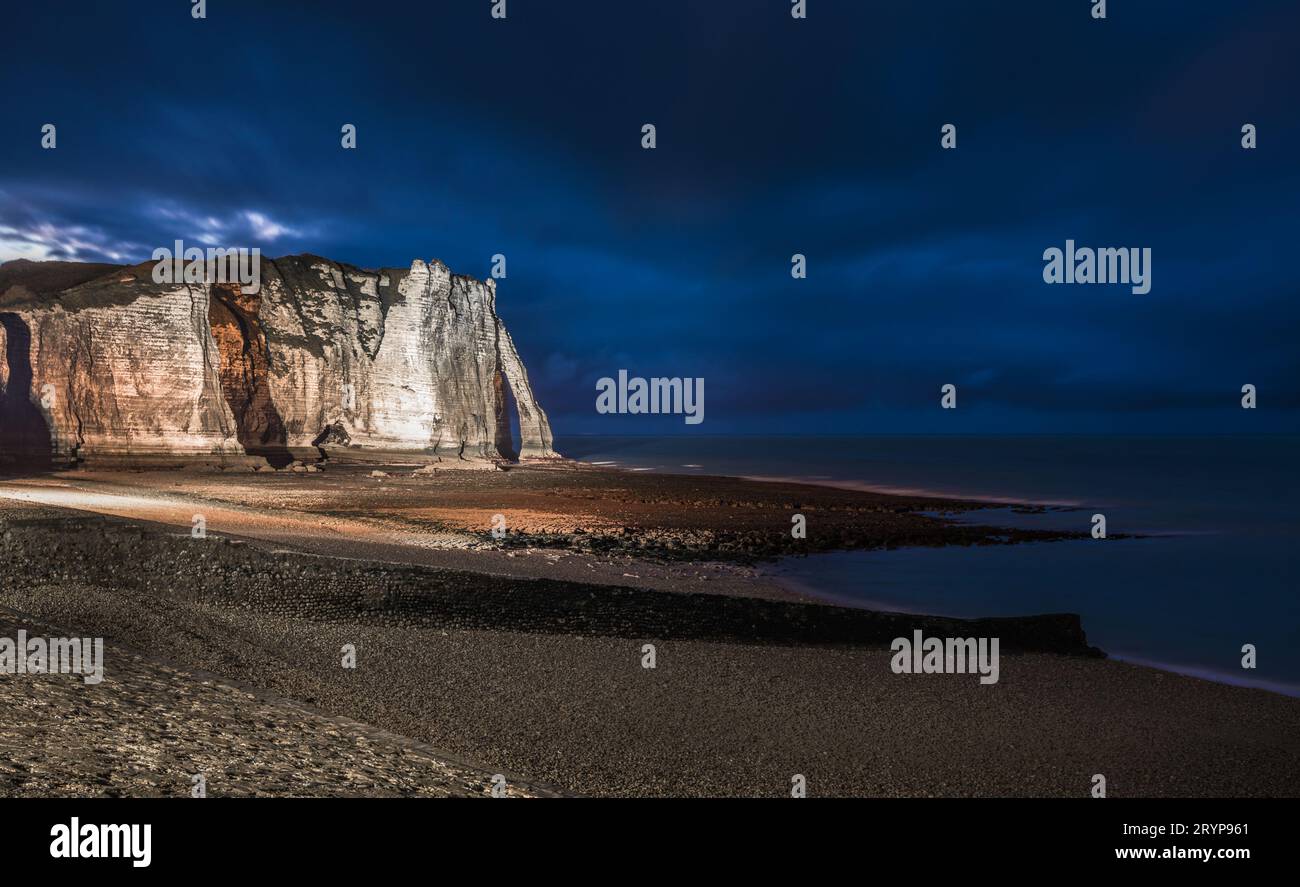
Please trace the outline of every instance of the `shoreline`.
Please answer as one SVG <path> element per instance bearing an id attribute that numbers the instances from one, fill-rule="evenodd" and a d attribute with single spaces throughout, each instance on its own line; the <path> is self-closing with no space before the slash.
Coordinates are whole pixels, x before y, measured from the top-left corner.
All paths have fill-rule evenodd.
<path id="1" fill-rule="evenodd" d="M 1181 676 L 1194 678 L 1222 685 L 1262 691 L 1289 698 L 1300 698 L 1300 684 L 1290 684 L 1278 681 L 1253 680 L 1244 678 L 1236 678 L 1228 673 L 1198 666 L 1162 662 L 1128 654 L 1124 652 L 1107 651 L 1107 656 L 1112 660 Z"/>
<path id="2" fill-rule="evenodd" d="M 1035 509 L 1080 510 L 1088 506 L 1081 501 L 1041 500 L 1008 497 L 989 494 L 974 494 L 919 487 L 901 487 L 857 481 L 831 479 L 823 480 L 792 477 L 755 475 L 736 475 L 737 478 L 762 483 L 798 483 L 844 490 L 865 492 L 891 496 L 967 501 L 982 503 L 991 507 L 1021 507 Z"/>
<path id="3" fill-rule="evenodd" d="M 1291 698 L 1095 657 L 1076 617 L 1010 617 L 992 624 L 833 606 L 777 591 L 752 566 L 677 558 L 660 563 L 624 541 L 626 527 L 697 543 L 696 529 L 722 527 L 763 552 L 786 527 L 792 503 L 816 518 L 810 525 L 850 538 L 869 532 L 931 546 L 1012 544 L 983 530 L 913 513 L 936 502 L 795 485 L 586 469 L 371 474 L 332 467 L 318 473 L 84 473 L 0 481 L 0 547 L 6 556 L 2 605 L 184 668 L 218 675 L 445 752 L 449 758 L 568 793 L 608 796 L 778 796 L 788 793 L 789 772 L 805 773 L 826 793 L 881 796 L 982 795 L 1084 796 L 1099 767 L 1134 795 L 1300 794 L 1300 706 Z M 994 634 L 1005 638 L 1000 682 L 985 688 L 971 675 L 893 674 L 888 640 L 916 630 L 933 635 Z M 510 515 L 518 545 L 496 545 L 486 529 L 497 508 Z M 604 533 L 612 549 L 592 552 L 572 523 Z M 354 644 L 360 668 L 339 668 L 339 649 Z M 192 538 L 190 516 L 205 512 L 207 538 Z M 1135 734 L 1160 758 L 1155 764 L 1132 752 Z M 646 643 L 657 647 L 658 668 L 641 665 Z M 430 538 L 456 547 L 444 549 L 413 544 Z M 204 696 L 198 705 L 221 711 L 222 701 Z"/>
<path id="4" fill-rule="evenodd" d="M 966 621 L 983 617 L 959 616 L 930 609 L 912 609 L 891 600 L 847 598 L 822 593 L 803 581 L 768 573 L 765 568 L 796 559 L 834 556 L 869 550 L 847 548 L 783 554 L 758 559 L 749 573 L 722 577 L 725 584 L 738 586 L 722 594 L 816 604 L 875 612 Z M 652 476 L 687 481 L 717 479 L 780 487 L 814 487 L 851 492 L 862 492 L 894 499 L 913 499 L 928 504 L 942 503 L 963 508 L 962 516 L 1003 508 L 1020 508 L 1039 513 L 1045 510 L 1077 510 L 1063 503 L 1037 502 L 1007 498 L 939 498 L 914 491 L 889 491 L 879 485 L 761 476 L 714 474 L 683 474 L 660 470 Z M 1279 682 L 1243 680 L 1203 667 L 1168 664 L 1143 656 L 1125 656 L 1123 660 L 1145 667 L 1229 685 L 1300 697 L 1300 685 L 1287 685 Z M 632 476 L 641 470 L 617 465 L 593 463 L 568 457 L 518 464 L 513 469 L 563 469 Z M 429 565 L 443 568 L 462 569 L 497 579 L 520 575 L 500 562 L 485 569 L 478 559 L 493 552 L 478 551 L 467 557 Z M 417 562 L 395 553 L 390 561 L 362 554 L 348 555 L 307 550 L 299 546 L 297 552 L 364 563 L 409 566 Z M 599 578 L 568 574 L 575 581 L 617 585 L 616 579 L 642 580 L 652 575 L 652 560 L 631 564 L 639 572 Z M 148 474 L 158 469 L 147 463 L 124 469 L 118 467 L 79 469 L 53 475 Z M 438 466 L 443 470 L 453 472 L 494 471 L 494 464 L 467 460 Z M 371 470 L 379 464 L 367 459 L 334 466 L 354 471 Z M 223 474 L 245 468 L 242 462 L 233 466 L 189 468 L 200 475 L 217 469 Z M 1016 545 L 1037 541 L 1074 541 L 1073 535 L 1049 533 L 1049 538 L 1016 540 Z M 404 461 L 379 465 L 391 469 L 421 468 L 429 463 Z M 681 577 L 669 574 L 661 578 L 670 586 Z M 161 527 L 178 525 L 160 521 L 144 521 Z M 967 527 L 988 529 L 980 523 L 966 522 Z M 245 539 L 253 543 L 262 537 L 248 535 Z M 0 501 L 5 493 L 0 482 Z M 996 531 L 1005 527 L 992 525 Z M 719 591 L 716 585 L 709 592 Z"/>
<path id="5" fill-rule="evenodd" d="M 1079 510 L 1063 503 L 1039 502 L 1006 498 L 940 498 L 912 491 L 889 491 L 878 485 L 779 477 L 714 474 L 683 474 L 667 471 L 644 471 L 619 465 L 597 464 L 568 457 L 516 464 L 511 470 L 571 470 L 603 474 L 654 477 L 693 482 L 712 479 L 780 487 L 810 487 L 871 494 L 888 498 L 959 507 L 956 519 L 972 529 L 1018 529 L 997 524 L 985 525 L 967 519 L 983 511 L 1011 507 L 1038 513 L 1048 510 Z M 954 615 L 929 608 L 911 608 L 892 600 L 849 598 L 819 592 L 805 581 L 779 576 L 766 569 L 790 561 L 863 552 L 871 549 L 840 548 L 761 557 L 749 564 L 721 564 L 723 571 L 718 577 L 704 577 L 715 583 L 706 591 L 743 597 L 817 604 L 876 612 L 968 621 L 983 617 Z M 1230 686 L 1262 690 L 1290 697 L 1300 697 L 1300 684 L 1237 678 L 1230 674 L 1205 667 L 1166 663 L 1148 656 L 1123 655 L 1123 661 L 1164 672 L 1193 677 Z M 592 576 L 556 569 L 527 573 L 540 578 L 560 574 L 574 581 L 617 586 L 620 580 L 673 590 L 684 576 L 668 569 L 659 575 L 656 568 L 668 566 L 634 555 L 635 560 L 623 565 L 638 572 Z M 461 557 L 448 556 L 426 562 L 429 566 L 468 571 L 495 578 L 519 577 L 517 557 L 546 553 L 545 540 L 530 539 L 521 546 L 529 550 L 508 554 L 512 562 L 480 563 L 498 552 L 469 550 Z M 365 554 L 340 554 L 298 546 L 298 552 L 365 563 L 407 566 L 419 563 L 395 549 L 389 561 Z M 158 470 L 147 462 L 130 468 L 102 467 L 50 473 L 54 476 L 147 475 Z M 403 470 L 423 467 L 428 462 L 406 461 L 379 464 L 367 459 L 336 464 L 333 469 L 364 473 L 377 467 Z M 491 463 L 469 460 L 439 464 L 440 470 L 451 472 L 494 472 L 498 468 Z M 1081 541 L 1083 535 L 1047 531 L 1044 538 L 1015 539 L 1013 543 Z M 217 470 L 223 475 L 244 470 L 243 462 L 229 467 L 190 466 L 189 474 L 201 476 Z M 1144 533 L 1136 538 L 1177 534 Z M 4 498 L 3 479 L 0 475 L 0 502 Z M 184 526 L 156 520 L 158 526 Z M 260 536 L 247 536 L 247 541 L 257 541 Z M 537 551 L 531 550 L 540 540 L 543 544 Z"/>
<path id="6" fill-rule="evenodd" d="M 893 496 L 965 501 L 991 508 L 1022 508 L 1033 511 L 1054 510 L 1066 511 L 1083 510 L 1090 506 L 1080 501 L 1027 499 L 915 487 L 901 487 L 840 479 L 738 474 L 695 475 L 662 470 L 663 475 L 684 477 L 707 476 L 727 477 L 761 483 L 808 485 Z M 1231 673 L 1200 666 L 1166 662 L 1145 656 L 1107 651 L 1108 657 L 1142 667 L 1230 686 L 1259 690 L 1293 698 L 1300 698 L 1300 683 L 1242 678 Z M 835 605 L 918 616 L 934 616 L 959 619 L 970 618 L 928 610 L 895 609 L 902 605 L 886 600 L 847 599 L 817 592 L 807 582 L 766 574 L 804 599 Z M 1143 531 L 1131 538 L 1156 538 L 1207 535 L 1212 531 Z M 599 467 L 615 471 L 660 471 L 656 468 L 631 468 L 611 462 L 602 462 Z M 837 555 L 852 551 L 846 550 L 782 556 L 778 562 L 790 559 Z M 786 437 L 799 440 L 799 435 L 760 435 L 764 437 Z M 1055 437 L 1055 435 L 1020 435 L 1026 437 Z M 1209 437 L 1232 437 L 1237 435 L 1205 435 Z M 595 463 L 571 460 L 590 465 Z"/>
<path id="7" fill-rule="evenodd" d="M 1239 677 L 1232 673 L 1202 666 L 1168 662 L 1146 656 L 1106 647 L 1106 658 L 1170 674 L 1194 678 L 1228 686 L 1259 690 L 1291 698 L 1300 698 L 1300 683 L 1268 680 L 1255 680 Z M 887 612 L 918 616 L 932 616 L 944 618 L 967 619 L 972 617 L 933 608 L 909 609 L 891 600 L 848 598 L 817 592 L 806 580 L 767 573 L 767 577 L 804 598 L 834 606 L 858 607 L 879 612 Z M 833 557 L 853 552 L 827 552 L 803 556 L 807 558 Z M 1071 539 L 1055 543 L 1020 543 L 1025 545 L 1044 544 L 1071 544 Z M 1147 534 L 1140 538 L 1162 538 L 1157 535 Z M 1077 544 L 1084 544 L 1081 539 Z"/>

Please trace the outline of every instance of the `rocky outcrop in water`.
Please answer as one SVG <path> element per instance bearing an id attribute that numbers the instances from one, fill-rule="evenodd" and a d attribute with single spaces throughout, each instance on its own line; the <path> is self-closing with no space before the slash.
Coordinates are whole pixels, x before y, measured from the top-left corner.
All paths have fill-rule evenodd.
<path id="1" fill-rule="evenodd" d="M 495 311 L 495 284 L 452 274 L 443 263 L 416 261 L 407 269 L 366 270 L 307 255 L 261 261 L 261 288 L 248 295 L 235 283 L 154 283 L 153 263 L 131 266 L 16 261 L 0 265 L 0 454 L 51 458 L 55 461 L 256 455 L 281 463 L 310 454 L 388 454 L 487 459 L 553 457 L 551 432 L 510 335 Z M 519 440 L 512 433 L 511 408 L 517 411 Z"/>

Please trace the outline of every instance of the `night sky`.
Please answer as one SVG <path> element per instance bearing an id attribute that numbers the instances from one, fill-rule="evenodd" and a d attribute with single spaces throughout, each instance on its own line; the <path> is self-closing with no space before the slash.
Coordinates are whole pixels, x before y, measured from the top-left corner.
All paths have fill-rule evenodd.
<path id="1" fill-rule="evenodd" d="M 0 42 L 5 100 L 0 122 L 0 256 L 138 262 L 180 237 L 190 245 L 258 246 L 269 256 L 308 252 L 370 268 L 438 257 L 457 272 L 486 278 L 496 252 L 509 260 L 497 300 L 558 433 L 1203 433 L 1300 430 L 1300 307 L 1295 271 L 1300 233 L 1300 5 L 1293 0 L 1189 3 L 1178 0 L 1110 0 L 1106 21 L 1093 20 L 1088 0 L 969 2 L 809 0 L 807 21 L 792 20 L 788 1 L 509 0 L 506 21 L 492 20 L 489 2 L 208 2 L 207 20 L 192 20 L 189 0 L 8 4 Z M 596 415 L 595 380 L 626 368 L 634 375 L 704 377 L 707 421 Z M 1082 246 L 1152 248 L 1153 290 L 1143 296 L 1124 286 L 1045 285 L 1042 252 L 1070 238 Z M 957 384 L 959 409 L 940 410 L 939 387 Z M 1240 409 L 1242 384 L 1259 386 L 1259 410 Z M 40 149 L 42 124 L 58 125 L 58 149 Z M 958 149 L 940 149 L 942 124 L 957 124 Z M 1257 124 L 1259 149 L 1241 149 L 1242 124 Z M 358 126 L 358 150 L 340 148 L 342 124 Z M 808 279 L 791 279 L 791 254 L 808 256 Z M 641 124 L 657 125 L 658 148 L 641 149 Z"/>

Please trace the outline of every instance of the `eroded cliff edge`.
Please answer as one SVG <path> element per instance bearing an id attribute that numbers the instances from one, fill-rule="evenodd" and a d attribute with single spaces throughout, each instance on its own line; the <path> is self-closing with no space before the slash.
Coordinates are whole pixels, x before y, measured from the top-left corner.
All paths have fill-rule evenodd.
<path id="1" fill-rule="evenodd" d="M 409 268 L 371 271 L 310 255 L 261 260 L 261 291 L 245 295 L 237 285 L 153 282 L 153 263 L 129 266 L 17 261 L 0 265 L 0 454 L 65 462 L 80 460 L 255 455 L 276 461 L 316 452 L 359 455 L 387 453 L 474 459 L 553 458 L 551 430 L 510 335 L 496 312 L 494 283 L 453 274 L 442 262 L 415 260 Z M 517 409 L 519 441 L 513 435 L 510 408 Z"/>

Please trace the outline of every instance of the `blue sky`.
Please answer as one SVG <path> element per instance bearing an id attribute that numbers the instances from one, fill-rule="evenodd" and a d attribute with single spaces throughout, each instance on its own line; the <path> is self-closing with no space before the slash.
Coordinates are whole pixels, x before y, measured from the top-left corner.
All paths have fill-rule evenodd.
<path id="1" fill-rule="evenodd" d="M 1293 2 L 1110 2 L 1107 21 L 1092 20 L 1086 0 L 897 3 L 810 1 L 807 21 L 791 20 L 784 0 L 700 3 L 509 0 L 506 21 L 492 20 L 489 2 L 209 2 L 207 20 L 193 21 L 186 0 L 118 4 L 75 2 L 6 9 L 0 125 L 0 256 L 141 262 L 172 241 L 260 247 L 269 255 L 310 252 L 372 268 L 438 257 L 458 272 L 485 277 L 497 252 L 509 259 L 498 302 L 559 433 L 1207 432 L 1300 430 L 1300 308 L 1293 268 L 1300 213 L 1300 8 Z M 704 377 L 707 421 L 596 415 L 595 380 L 624 368 L 633 374 Z M 1152 248 L 1153 289 L 1044 285 L 1042 251 L 1070 238 L 1082 245 Z M 958 384 L 959 409 L 939 410 L 939 386 Z M 1258 385 L 1260 409 L 1238 408 L 1243 383 Z M 939 149 L 942 124 L 958 125 L 958 149 Z M 1258 125 L 1259 149 L 1241 150 L 1240 127 Z M 40 127 L 58 125 L 58 149 L 40 150 Z M 342 124 L 358 126 L 358 150 L 340 149 Z M 640 126 L 657 125 L 658 148 L 641 150 Z M 808 279 L 789 276 L 794 252 L 808 256 Z"/>

